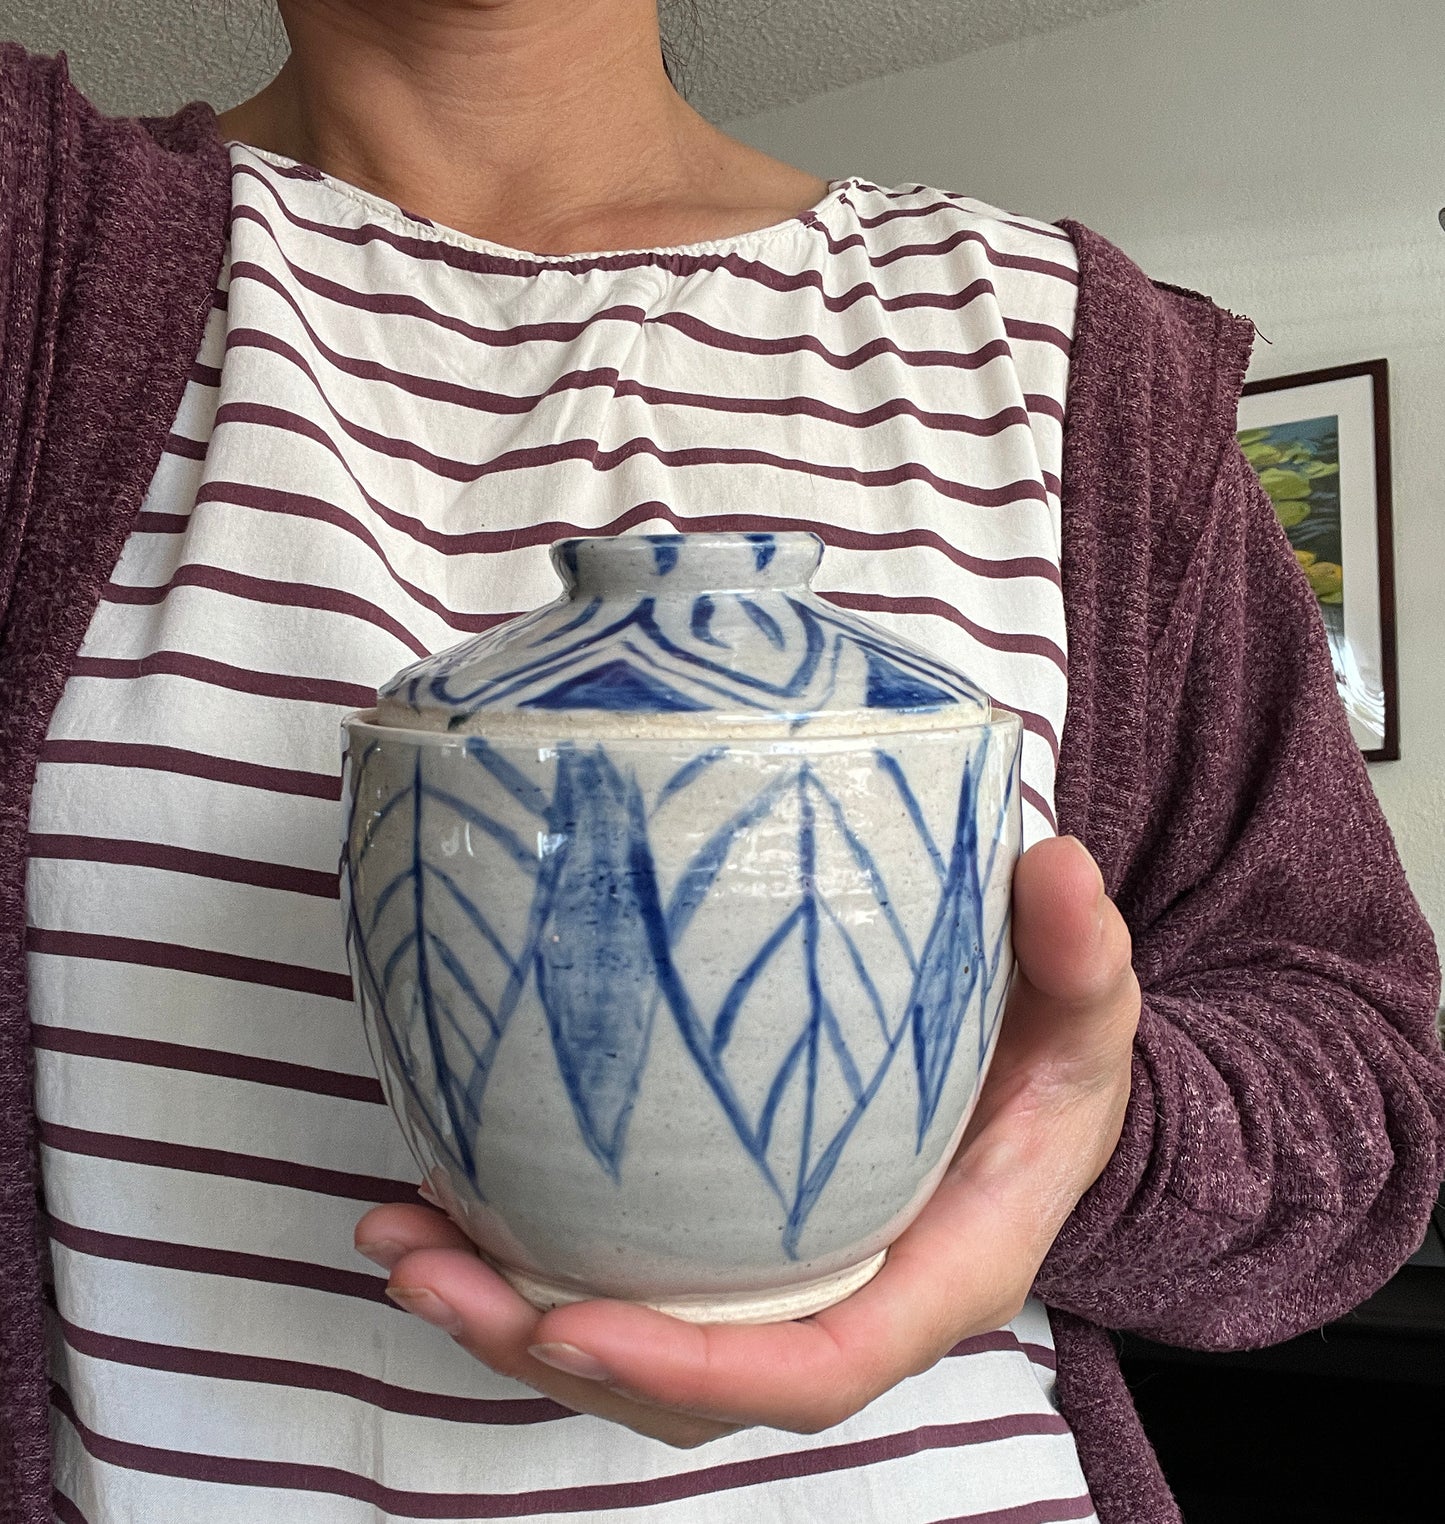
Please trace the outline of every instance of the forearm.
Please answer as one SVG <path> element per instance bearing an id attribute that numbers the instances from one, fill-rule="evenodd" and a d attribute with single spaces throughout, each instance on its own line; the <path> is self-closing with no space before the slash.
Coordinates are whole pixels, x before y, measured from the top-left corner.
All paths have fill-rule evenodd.
<path id="1" fill-rule="evenodd" d="M 1419 981 L 1415 1005 L 1391 1013 L 1309 979 L 1273 979 L 1269 990 L 1241 991 L 1242 976 L 1232 971 L 1211 991 L 1203 978 L 1191 994 L 1147 995 L 1135 1051 L 1132 1094 L 1123 1134 L 1109 1165 L 1067 1222 L 1044 1264 L 1036 1287 L 1048 1302 L 1100 1323 L 1195 1347 L 1237 1347 L 1274 1342 L 1336 1317 L 1375 1291 L 1423 1237 L 1442 1169 L 1438 1143 L 1445 1114 L 1445 1069 L 1422 1010 L 1430 1001 L 1429 980 Z"/>
<path id="2" fill-rule="evenodd" d="M 1131 928 L 1143 1002 L 1125 1130 L 1109 1164 L 1060 1232 L 1036 1283 L 1045 1300 L 1097 1322 L 1199 1347 L 1258 1344 L 1285 1338 L 1347 1311 L 1384 1282 L 1420 1241 L 1445 1163 L 1445 1063 L 1434 1026 L 1440 978 L 1430 931 L 1413 898 L 1334 691 L 1333 672 L 1314 602 L 1253 473 L 1235 449 L 1225 451 L 1206 517 L 1174 559 L 1182 574 L 1152 587 L 1146 698 L 1133 773 L 1109 777 L 1108 802 L 1131 802 L 1128 834 L 1113 843 L 1111 889 Z M 1120 658 L 1117 676 L 1101 663 L 1119 690 L 1135 671 Z"/>

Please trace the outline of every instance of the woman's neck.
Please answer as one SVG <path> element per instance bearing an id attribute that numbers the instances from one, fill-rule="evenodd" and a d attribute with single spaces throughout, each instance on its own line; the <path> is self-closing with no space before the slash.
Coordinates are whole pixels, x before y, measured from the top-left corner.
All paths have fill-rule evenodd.
<path id="1" fill-rule="evenodd" d="M 675 93 L 662 67 L 654 0 L 278 0 L 293 51 L 280 72 L 259 94 L 219 117 L 223 135 L 306 162 L 449 227 L 512 246 L 550 253 L 695 242 L 769 225 L 812 205 L 826 191 L 825 183 L 733 141 L 706 122 Z"/>

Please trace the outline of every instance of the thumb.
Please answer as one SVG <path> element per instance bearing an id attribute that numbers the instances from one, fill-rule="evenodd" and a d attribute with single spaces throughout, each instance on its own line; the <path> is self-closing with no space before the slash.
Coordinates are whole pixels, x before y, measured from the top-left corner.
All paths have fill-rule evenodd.
<path id="1" fill-rule="evenodd" d="M 1101 872 L 1083 844 L 1071 835 L 1043 840 L 1023 854 L 1016 866 L 1013 884 L 1013 945 L 1020 975 L 1041 995 L 1070 1004 L 1088 1002 L 1110 991 L 1129 960 L 1130 944 L 1127 928 L 1106 894 Z"/>
<path id="2" fill-rule="evenodd" d="M 1078 1064 L 1084 1072 L 1072 1076 L 1083 1080 L 1094 1065 L 1111 1072 L 1132 1040 L 1138 1014 L 1139 991 L 1131 963 L 1131 938 L 1123 918 L 1105 893 L 1101 873 L 1086 849 L 1072 836 L 1040 841 L 1018 860 L 1013 884 L 1013 943 L 1018 970 L 1006 1027 L 1015 1059 L 1046 1062 L 1057 1074 Z"/>

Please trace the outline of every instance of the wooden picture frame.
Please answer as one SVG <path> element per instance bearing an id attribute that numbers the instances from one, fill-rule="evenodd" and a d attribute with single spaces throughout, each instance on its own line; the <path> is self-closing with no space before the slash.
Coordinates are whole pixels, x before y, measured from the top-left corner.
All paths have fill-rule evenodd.
<path id="1" fill-rule="evenodd" d="M 1243 387 L 1238 424 L 1240 442 L 1267 491 L 1315 591 L 1329 638 L 1337 685 L 1355 737 L 1368 762 L 1398 760 L 1400 755 L 1387 360 L 1379 359 L 1251 382 Z"/>

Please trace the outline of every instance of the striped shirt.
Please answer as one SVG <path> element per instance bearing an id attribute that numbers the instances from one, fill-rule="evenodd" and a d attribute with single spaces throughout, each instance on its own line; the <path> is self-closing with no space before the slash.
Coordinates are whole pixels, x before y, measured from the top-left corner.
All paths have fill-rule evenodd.
<path id="1" fill-rule="evenodd" d="M 1024 716 L 1025 838 L 1047 834 L 1067 689 L 1059 563 L 1061 431 L 1077 279 L 1072 244 L 1054 229 L 939 191 L 838 181 L 815 209 L 775 227 L 686 248 L 576 257 L 532 257 L 445 229 L 293 161 L 232 144 L 234 220 L 207 336 L 142 512 L 85 638 L 43 750 L 32 806 L 31 983 L 44 1186 L 51 1233 L 57 1518 L 94 1524 L 333 1524 L 424 1518 L 715 1524 L 836 1517 L 865 1524 L 1037 1524 L 1094 1517 L 1070 1435 L 1053 1404 L 1049 1321 L 1037 1303 L 820 1436 L 752 1430 L 685 1453 L 566 1409 L 480 1366 L 446 1338 L 385 1302 L 382 1278 L 351 1249 L 353 1223 L 372 1202 L 414 1199 L 414 1168 L 381 1098 L 350 997 L 337 909 L 338 718 L 406 662 L 555 596 L 545 548 L 564 533 L 678 528 L 812 528 L 828 543 L 818 590 L 931 647 Z"/>

